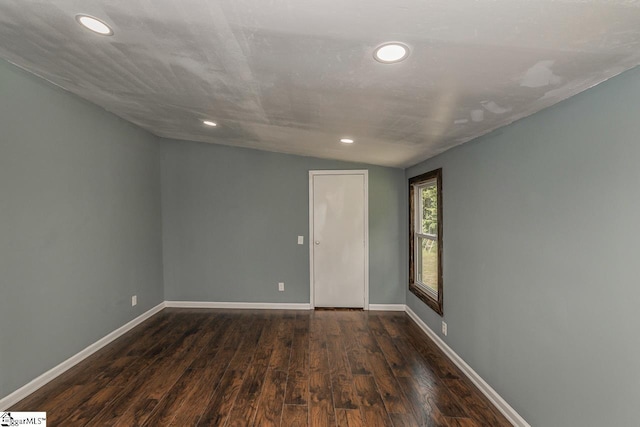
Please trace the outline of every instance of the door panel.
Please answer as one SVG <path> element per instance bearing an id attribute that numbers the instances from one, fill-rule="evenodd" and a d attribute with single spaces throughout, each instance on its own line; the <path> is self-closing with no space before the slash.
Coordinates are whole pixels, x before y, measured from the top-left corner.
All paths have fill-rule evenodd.
<path id="1" fill-rule="evenodd" d="M 313 175 L 313 227 L 312 241 L 314 304 L 318 307 L 365 307 L 365 232 L 365 176 L 358 174 L 347 175 Z"/>

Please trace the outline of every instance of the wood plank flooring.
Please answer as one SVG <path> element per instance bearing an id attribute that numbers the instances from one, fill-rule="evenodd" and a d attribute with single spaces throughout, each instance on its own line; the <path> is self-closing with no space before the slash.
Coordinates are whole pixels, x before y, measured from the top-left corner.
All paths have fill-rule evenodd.
<path id="1" fill-rule="evenodd" d="M 289 311 L 165 309 L 14 406 L 11 411 L 46 411 L 50 426 L 340 426 L 459 426 L 506 426 L 511 425 L 404 313 L 351 311 Z"/>

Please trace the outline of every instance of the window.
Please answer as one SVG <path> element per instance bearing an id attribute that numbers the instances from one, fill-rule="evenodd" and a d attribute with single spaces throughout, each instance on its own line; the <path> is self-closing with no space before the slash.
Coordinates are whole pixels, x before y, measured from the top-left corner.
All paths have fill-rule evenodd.
<path id="1" fill-rule="evenodd" d="M 441 179 L 442 169 L 438 169 L 409 179 L 410 228 L 410 277 L 409 290 L 435 311 L 441 315 L 443 314 L 443 287 L 442 264 L 442 184 Z"/>

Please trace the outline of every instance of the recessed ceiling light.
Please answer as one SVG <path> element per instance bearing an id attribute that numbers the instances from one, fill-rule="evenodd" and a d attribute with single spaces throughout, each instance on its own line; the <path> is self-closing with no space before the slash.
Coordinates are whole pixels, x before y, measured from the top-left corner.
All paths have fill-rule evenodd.
<path id="1" fill-rule="evenodd" d="M 374 58 L 378 61 L 382 63 L 392 63 L 399 62 L 407 58 L 409 52 L 409 48 L 405 45 L 401 43 L 395 42 L 391 42 L 380 45 L 376 48 L 374 52 Z"/>
<path id="2" fill-rule="evenodd" d="M 340 142 L 347 144 L 351 144 L 354 143 L 354 140 L 350 138 L 344 138 L 340 139 Z"/>
<path id="3" fill-rule="evenodd" d="M 212 121 L 206 120 L 204 120 L 203 123 L 204 124 L 208 126 L 215 127 L 217 126 L 217 123 Z"/>
<path id="4" fill-rule="evenodd" d="M 113 35 L 113 31 L 107 24 L 100 20 L 94 17 L 87 15 L 79 14 L 75 17 L 77 22 L 86 28 L 96 33 L 103 35 Z"/>

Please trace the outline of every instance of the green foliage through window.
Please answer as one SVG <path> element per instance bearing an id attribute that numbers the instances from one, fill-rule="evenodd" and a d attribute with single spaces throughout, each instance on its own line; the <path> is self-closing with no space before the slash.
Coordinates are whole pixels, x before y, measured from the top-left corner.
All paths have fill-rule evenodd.
<path id="1" fill-rule="evenodd" d="M 427 187 L 423 187 L 421 190 L 422 202 L 422 229 L 424 234 L 430 234 L 434 235 L 437 234 L 437 214 L 438 210 L 437 191 L 437 186 L 434 184 Z"/>

